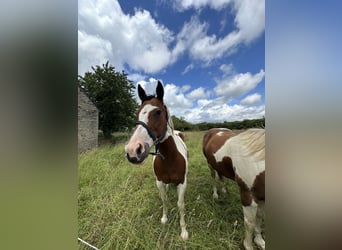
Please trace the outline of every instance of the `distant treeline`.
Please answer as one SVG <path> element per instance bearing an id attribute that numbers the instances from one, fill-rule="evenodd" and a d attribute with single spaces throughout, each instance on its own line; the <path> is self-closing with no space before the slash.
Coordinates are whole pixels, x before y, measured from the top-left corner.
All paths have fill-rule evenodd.
<path id="1" fill-rule="evenodd" d="M 191 131 L 195 130 L 199 131 L 208 130 L 212 128 L 220 128 L 237 129 L 258 128 L 264 128 L 265 126 L 265 118 L 256 119 L 248 120 L 248 119 L 241 121 L 226 122 L 226 121 L 222 123 L 208 123 L 206 122 L 195 124 L 190 123 L 186 121 L 182 118 L 177 118 L 176 116 L 172 116 L 173 123 L 176 130 L 185 131 Z"/>

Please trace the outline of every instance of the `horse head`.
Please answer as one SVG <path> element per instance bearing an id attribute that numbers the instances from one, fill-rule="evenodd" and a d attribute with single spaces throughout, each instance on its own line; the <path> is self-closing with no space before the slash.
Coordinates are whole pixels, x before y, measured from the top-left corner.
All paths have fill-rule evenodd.
<path id="1" fill-rule="evenodd" d="M 128 160 L 132 163 L 136 164 L 143 163 L 149 154 L 158 154 L 158 147 L 159 143 L 163 140 L 166 134 L 167 130 L 168 114 L 167 109 L 163 101 L 164 94 L 164 90 L 163 86 L 159 80 L 156 89 L 156 95 L 151 95 L 147 96 L 145 90 L 138 84 L 138 95 L 141 101 L 141 105 L 137 112 L 137 116 L 138 120 L 134 131 L 128 143 L 125 147 L 125 152 Z M 156 153 L 150 153 L 150 149 L 154 146 L 156 146 Z"/>

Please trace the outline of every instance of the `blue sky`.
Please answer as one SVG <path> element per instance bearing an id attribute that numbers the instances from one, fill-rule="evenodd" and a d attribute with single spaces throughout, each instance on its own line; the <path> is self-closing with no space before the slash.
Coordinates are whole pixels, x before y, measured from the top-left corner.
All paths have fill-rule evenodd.
<path id="1" fill-rule="evenodd" d="M 265 1 L 235 0 L 220 0 L 216 1 L 206 0 L 159 0 L 155 1 L 147 0 L 79 0 L 78 16 L 79 74 L 91 70 L 91 66 L 104 64 L 107 60 L 119 70 L 124 70 L 136 84 L 141 84 L 149 93 L 153 93 L 158 79 L 163 82 L 165 90 L 165 102 L 171 113 L 192 123 L 233 121 L 247 119 L 259 118 L 265 115 Z"/>

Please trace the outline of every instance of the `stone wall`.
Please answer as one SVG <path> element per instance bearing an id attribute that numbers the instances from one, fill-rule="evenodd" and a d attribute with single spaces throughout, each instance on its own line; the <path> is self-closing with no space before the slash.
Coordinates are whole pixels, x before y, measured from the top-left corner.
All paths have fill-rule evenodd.
<path id="1" fill-rule="evenodd" d="M 98 146 L 98 110 L 92 102 L 84 92 L 78 88 L 78 151 L 81 152 L 91 149 Z"/>

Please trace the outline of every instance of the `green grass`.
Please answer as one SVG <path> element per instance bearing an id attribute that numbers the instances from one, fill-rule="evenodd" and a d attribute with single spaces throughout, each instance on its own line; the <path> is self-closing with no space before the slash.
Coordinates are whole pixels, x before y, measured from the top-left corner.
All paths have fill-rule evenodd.
<path id="1" fill-rule="evenodd" d="M 127 136 L 120 134 L 115 135 L 115 145 L 107 144 L 102 145 L 98 148 L 79 155 L 79 179 L 78 208 L 79 237 L 101 249 L 233 249 L 240 249 L 244 231 L 242 210 L 239 195 L 238 188 L 235 183 L 228 181 L 228 194 L 219 193 L 219 200 L 213 200 L 210 172 L 202 152 L 202 137 L 204 132 L 187 132 L 185 140 L 188 147 L 189 153 L 188 186 L 185 195 L 186 220 L 189 237 L 188 241 L 183 241 L 180 236 L 179 213 L 178 214 L 176 187 L 170 186 L 168 192 L 168 221 L 166 225 L 162 225 L 160 221 L 162 214 L 162 205 L 156 185 L 151 155 L 144 165 L 134 166 L 127 161 L 124 154 L 124 146 Z M 79 242 L 79 249 L 91 249 Z"/>

